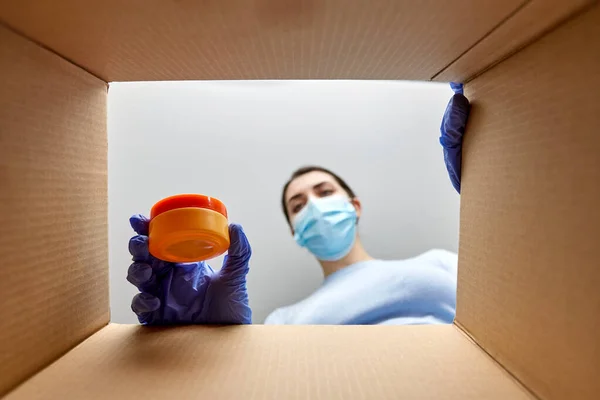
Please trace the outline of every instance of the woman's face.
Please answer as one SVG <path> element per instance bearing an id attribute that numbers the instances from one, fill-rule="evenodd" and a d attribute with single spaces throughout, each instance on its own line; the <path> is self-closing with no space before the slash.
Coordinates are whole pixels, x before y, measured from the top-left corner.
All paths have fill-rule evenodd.
<path id="1" fill-rule="evenodd" d="M 340 194 L 348 196 L 347 192 L 341 187 L 333 177 L 327 173 L 320 171 L 312 171 L 296 178 L 290 183 L 285 194 L 286 207 L 292 227 L 295 217 L 305 206 L 310 198 L 321 198 Z M 355 198 L 350 200 L 357 212 L 357 216 L 360 217 L 361 206 L 359 200 Z"/>

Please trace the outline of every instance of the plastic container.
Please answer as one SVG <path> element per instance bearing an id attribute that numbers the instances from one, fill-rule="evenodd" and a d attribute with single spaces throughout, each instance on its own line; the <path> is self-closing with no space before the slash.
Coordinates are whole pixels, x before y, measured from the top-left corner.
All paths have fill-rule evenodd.
<path id="1" fill-rule="evenodd" d="M 230 244 L 226 206 L 220 200 L 207 196 L 195 194 L 183 194 L 166 198 L 156 203 L 151 210 L 149 230 L 149 251 L 154 257 L 166 261 L 179 263 L 201 261 L 216 257 L 226 252 Z"/>

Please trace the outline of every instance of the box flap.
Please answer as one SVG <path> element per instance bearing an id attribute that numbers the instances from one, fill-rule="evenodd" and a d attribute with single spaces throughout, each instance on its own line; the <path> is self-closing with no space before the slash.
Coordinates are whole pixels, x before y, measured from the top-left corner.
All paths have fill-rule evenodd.
<path id="1" fill-rule="evenodd" d="M 62 59 L 0 26 L 0 261 L 0 322 L 0 395 L 50 363 L 109 321 L 107 246 L 107 200 L 106 84 Z"/>
<path id="2" fill-rule="evenodd" d="M 463 169 L 457 310 L 457 319 L 479 344 L 542 399 L 599 399 L 600 393 L 600 106 L 600 7 L 596 6 L 467 84 L 466 93 L 474 102 L 463 149 Z"/>
<path id="3" fill-rule="evenodd" d="M 426 1 L 400 0 L 216 0 L 194 1 L 134 0 L 53 0 L 0 0 L 0 18 L 17 30 L 50 48 L 107 81 L 210 79 L 345 79 L 405 79 L 428 80 L 474 44 L 519 7 L 524 0 L 447 0 Z"/>
<path id="4" fill-rule="evenodd" d="M 578 11 L 594 2 L 594 0 L 533 0 L 524 3 L 523 7 L 513 14 L 493 31 L 446 68 L 432 78 L 437 81 L 448 82 L 448 81 L 461 82 L 465 81 L 522 48 Z"/>
<path id="5" fill-rule="evenodd" d="M 354 399 L 482 399 L 515 400 L 533 398 L 518 383 L 453 325 L 425 326 L 269 326 L 260 325 L 223 327 L 190 326 L 164 329 L 112 324 L 91 337 L 75 349 L 10 394 L 6 400 L 28 399 L 142 399 L 146 398 L 191 399 Z"/>

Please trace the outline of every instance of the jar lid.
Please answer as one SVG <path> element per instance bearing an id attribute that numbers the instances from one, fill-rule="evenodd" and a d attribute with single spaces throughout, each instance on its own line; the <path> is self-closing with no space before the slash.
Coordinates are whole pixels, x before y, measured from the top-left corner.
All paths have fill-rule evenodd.
<path id="1" fill-rule="evenodd" d="M 200 208 L 209 209 L 217 212 L 227 218 L 227 210 L 223 202 L 216 198 L 198 194 L 179 194 L 181 195 L 176 195 L 165 198 L 159 201 L 152 207 L 150 215 L 151 220 L 159 215 L 171 210 L 181 208 Z"/>

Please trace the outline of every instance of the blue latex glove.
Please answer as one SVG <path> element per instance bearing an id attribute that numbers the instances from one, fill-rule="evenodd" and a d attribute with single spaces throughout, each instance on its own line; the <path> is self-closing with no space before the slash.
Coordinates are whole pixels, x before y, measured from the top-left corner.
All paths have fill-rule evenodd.
<path id="1" fill-rule="evenodd" d="M 462 157 L 462 141 L 470 110 L 470 105 L 468 100 L 463 93 L 463 85 L 459 83 L 449 83 L 455 93 L 448 104 L 442 120 L 440 142 L 443 147 L 444 155 L 444 159 L 452 185 L 460 194 L 461 169 Z"/>
<path id="2" fill-rule="evenodd" d="M 251 254 L 251 247 L 240 225 L 231 224 L 229 229 L 231 243 L 221 271 L 215 272 L 204 262 L 178 264 L 162 261 L 150 255 L 148 248 L 148 232 L 149 220 L 140 214 L 130 218 L 131 225 L 138 235 L 132 237 L 129 243 L 129 250 L 133 257 L 134 263 L 129 267 L 127 280 L 137 287 L 141 292 L 133 298 L 131 306 L 141 324 L 152 325 L 193 324 L 251 324 L 251 310 L 248 303 L 246 280 Z"/>

